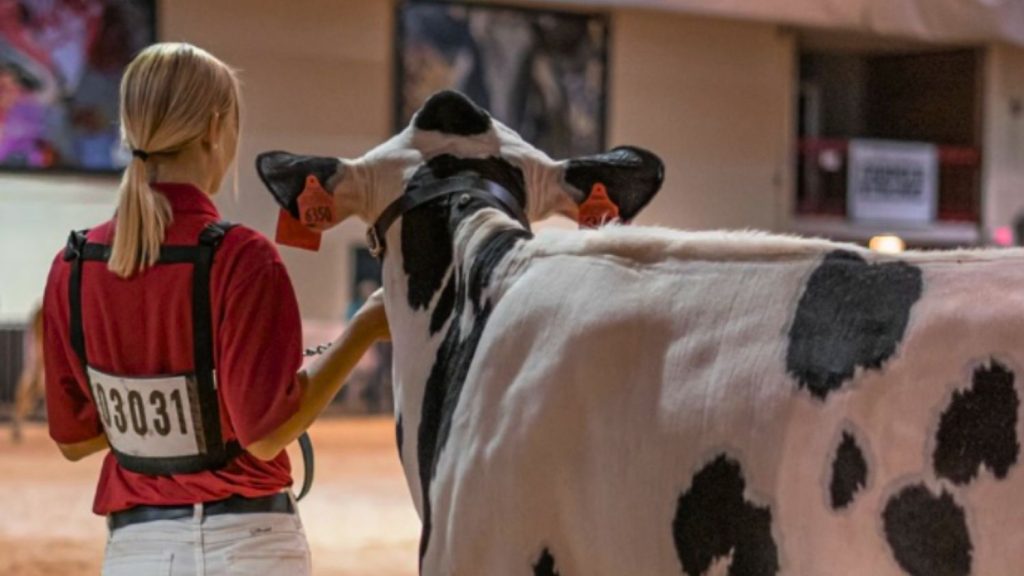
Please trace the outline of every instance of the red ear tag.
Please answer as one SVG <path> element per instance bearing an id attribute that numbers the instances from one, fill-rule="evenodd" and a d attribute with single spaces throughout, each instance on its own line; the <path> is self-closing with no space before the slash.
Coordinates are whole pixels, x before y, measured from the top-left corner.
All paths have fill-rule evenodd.
<path id="1" fill-rule="evenodd" d="M 305 187 L 297 200 L 301 223 L 308 228 L 321 231 L 325 230 L 336 223 L 336 212 L 333 198 L 322 186 L 315 175 L 307 175 Z"/>
<path id="2" fill-rule="evenodd" d="M 606 188 L 601 182 L 593 184 L 590 196 L 578 209 L 578 223 L 581 228 L 596 228 L 619 219 L 620 214 L 618 206 L 608 197 Z"/>
<path id="3" fill-rule="evenodd" d="M 278 218 L 275 241 L 279 244 L 314 251 L 318 251 L 321 243 L 321 233 L 317 231 L 311 230 L 303 225 L 300 221 L 292 217 L 287 210 L 281 209 Z"/>

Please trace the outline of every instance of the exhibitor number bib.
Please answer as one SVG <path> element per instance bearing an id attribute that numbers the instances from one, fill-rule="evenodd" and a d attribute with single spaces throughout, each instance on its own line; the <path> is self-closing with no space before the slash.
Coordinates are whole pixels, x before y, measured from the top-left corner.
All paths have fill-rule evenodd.
<path id="1" fill-rule="evenodd" d="M 106 374 L 89 366 L 88 372 L 91 389 L 109 442 L 116 451 L 130 456 L 154 458 L 170 458 L 200 456 L 206 452 L 202 420 L 198 407 L 198 393 L 196 378 L 190 375 L 144 378 L 130 378 Z"/>

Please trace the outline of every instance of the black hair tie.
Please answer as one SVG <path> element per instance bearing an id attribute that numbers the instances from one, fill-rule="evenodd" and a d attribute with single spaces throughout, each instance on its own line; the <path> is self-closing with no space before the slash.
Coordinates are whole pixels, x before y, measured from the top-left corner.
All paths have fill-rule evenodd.
<path id="1" fill-rule="evenodd" d="M 145 163 L 148 159 L 150 154 L 142 150 L 138 149 L 132 149 L 132 156 L 139 158 Z"/>

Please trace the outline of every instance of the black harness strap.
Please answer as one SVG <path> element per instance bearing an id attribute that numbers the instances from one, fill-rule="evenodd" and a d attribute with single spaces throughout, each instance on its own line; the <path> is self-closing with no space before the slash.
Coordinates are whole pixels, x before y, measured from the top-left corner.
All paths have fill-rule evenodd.
<path id="1" fill-rule="evenodd" d="M 212 323 L 212 304 L 210 292 L 210 276 L 214 253 L 230 228 L 219 222 L 205 228 L 200 234 L 193 274 L 193 294 L 192 305 L 194 369 L 200 406 L 218 406 L 217 387 L 213 354 L 214 346 Z M 203 431 L 198 438 L 222 438 L 219 410 L 201 410 Z M 227 462 L 226 446 L 221 442 L 214 445 L 207 445 L 200 448 L 213 460 L 221 460 Z"/>
<path id="2" fill-rule="evenodd" d="M 304 466 L 304 472 L 302 485 L 296 500 L 301 501 L 309 492 L 313 483 L 315 466 L 313 446 L 310 438 L 307 432 L 303 432 L 298 439 L 298 443 L 300 447 Z"/>
<path id="3" fill-rule="evenodd" d="M 213 354 L 212 313 L 210 291 L 210 275 L 215 251 L 224 237 L 236 225 L 226 222 L 216 222 L 207 226 L 200 235 L 199 244 L 195 246 L 170 245 L 162 247 L 158 264 L 193 263 L 193 327 L 194 375 L 198 398 L 192 399 L 191 405 L 200 407 L 201 418 L 197 425 L 202 427 L 197 436 L 202 457 L 145 458 L 122 453 L 112 447 L 118 462 L 128 470 L 151 475 L 182 474 L 221 468 L 243 451 L 238 441 L 224 443 L 222 439 Z M 81 300 L 83 261 L 107 262 L 110 256 L 111 246 L 87 243 L 86 231 L 73 231 L 70 235 L 63 258 L 71 263 L 71 273 L 69 281 L 70 334 L 72 346 L 79 358 L 88 379 L 88 361 L 84 337 Z"/>
<path id="4" fill-rule="evenodd" d="M 192 263 L 197 262 L 199 250 L 198 246 L 169 245 L 161 247 L 158 264 L 167 264 Z M 109 260 L 111 249 L 108 245 L 85 243 L 83 235 L 83 244 L 80 250 L 83 260 L 90 261 L 100 261 L 105 262 Z M 64 259 L 68 260 L 66 251 Z M 73 236 L 81 233 L 75 232 Z"/>
<path id="5" fill-rule="evenodd" d="M 81 290 L 82 262 L 84 258 L 84 250 L 86 246 L 86 238 L 87 230 L 71 232 L 64 254 L 64 260 L 71 263 L 71 272 L 69 280 L 70 335 L 71 344 L 79 358 L 84 372 L 88 366 L 81 315 Z"/>
<path id="6" fill-rule="evenodd" d="M 194 263 L 192 308 L 193 328 L 194 373 L 198 398 L 191 398 L 191 406 L 209 407 L 200 411 L 201 418 L 195 423 L 203 428 L 198 435 L 201 450 L 205 455 L 200 463 L 195 457 L 155 458 L 142 458 L 122 453 L 112 448 L 120 464 L 129 470 L 154 475 L 190 473 L 221 468 L 244 451 L 236 440 L 223 444 L 215 370 L 210 278 L 214 255 L 224 237 L 236 224 L 218 222 L 209 225 L 200 235 L 198 246 L 168 245 L 161 247 L 158 264 Z M 82 265 L 84 261 L 109 261 L 111 246 L 87 243 L 87 230 L 71 232 L 63 258 L 71 264 L 71 273 L 69 281 L 70 333 L 72 346 L 86 371 L 88 367 L 81 311 Z M 314 455 L 311 440 L 306 432 L 298 438 L 304 462 L 304 474 L 302 486 L 297 499 L 302 500 L 310 491 L 314 475 Z M 213 443 L 206 439 L 217 439 Z"/>

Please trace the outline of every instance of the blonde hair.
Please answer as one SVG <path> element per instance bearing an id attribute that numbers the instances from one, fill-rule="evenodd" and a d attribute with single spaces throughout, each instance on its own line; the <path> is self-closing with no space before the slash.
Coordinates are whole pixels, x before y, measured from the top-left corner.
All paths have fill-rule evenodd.
<path id="1" fill-rule="evenodd" d="M 234 114 L 235 128 L 239 128 L 240 100 L 237 76 L 231 68 L 202 49 L 185 43 L 159 43 L 146 48 L 127 67 L 120 88 L 122 142 L 134 154 L 122 177 L 112 249 L 107 268 L 119 276 L 128 277 L 156 263 L 167 225 L 172 221 L 171 209 L 165 197 L 150 188 L 147 164 L 152 156 L 173 155 L 202 138 L 207 132 L 212 117 L 226 118 Z"/>

